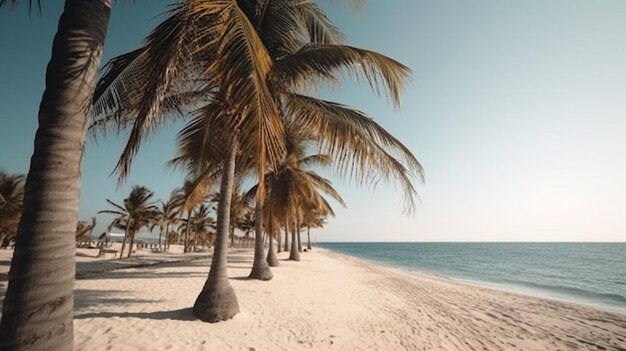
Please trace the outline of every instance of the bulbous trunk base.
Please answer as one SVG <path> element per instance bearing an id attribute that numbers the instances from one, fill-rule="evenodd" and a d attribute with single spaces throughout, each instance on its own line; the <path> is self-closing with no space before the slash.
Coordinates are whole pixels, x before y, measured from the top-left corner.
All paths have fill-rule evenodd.
<path id="1" fill-rule="evenodd" d="M 214 323 L 227 320 L 233 318 L 239 311 L 239 306 L 237 298 L 234 291 L 227 278 L 223 278 L 216 282 L 208 281 L 194 303 L 193 310 L 193 315 L 204 322 Z"/>
<path id="2" fill-rule="evenodd" d="M 270 249 L 268 252 L 266 260 L 267 264 L 271 267 L 278 267 L 279 265 L 278 257 L 274 251 L 275 250 Z"/>
<path id="3" fill-rule="evenodd" d="M 249 276 L 250 279 L 255 279 L 259 280 L 268 281 L 272 279 L 273 275 L 270 269 L 270 265 L 264 259 L 259 261 L 255 261 L 253 265 L 252 270 Z"/>
<path id="4" fill-rule="evenodd" d="M 291 248 L 293 249 L 290 251 L 289 260 L 296 261 L 300 261 L 300 252 L 296 249 Z"/>

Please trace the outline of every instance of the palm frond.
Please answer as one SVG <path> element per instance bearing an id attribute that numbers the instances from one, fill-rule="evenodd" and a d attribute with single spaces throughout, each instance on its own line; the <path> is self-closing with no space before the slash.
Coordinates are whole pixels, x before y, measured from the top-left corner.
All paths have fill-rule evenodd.
<path id="1" fill-rule="evenodd" d="M 404 194 L 405 210 L 410 213 L 414 210 L 417 194 L 414 187 L 414 177 L 423 182 L 423 168 L 409 149 L 368 116 L 361 112 L 336 103 L 296 94 L 284 94 L 284 105 L 290 117 L 299 120 L 303 128 L 308 130 L 316 135 L 318 139 L 318 146 L 321 153 L 328 154 L 334 158 L 336 168 L 340 175 L 355 179 L 361 184 L 367 184 L 374 187 L 382 178 L 390 183 L 399 182 Z"/>
<path id="2" fill-rule="evenodd" d="M 355 80 L 365 79 L 372 89 L 378 95 L 387 95 L 395 105 L 399 107 L 401 94 L 410 76 L 411 70 L 406 66 L 397 61 L 376 52 L 344 45 L 307 45 L 297 52 L 276 61 L 272 68 L 272 79 L 281 83 L 273 85 L 281 86 L 281 84 L 294 88 L 298 88 L 310 83 L 312 78 L 337 84 L 340 80 L 342 71 L 347 71 Z"/>

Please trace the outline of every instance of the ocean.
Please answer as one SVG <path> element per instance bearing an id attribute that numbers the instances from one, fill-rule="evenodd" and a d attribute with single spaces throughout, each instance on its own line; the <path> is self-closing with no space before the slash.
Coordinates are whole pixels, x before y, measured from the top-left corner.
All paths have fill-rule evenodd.
<path id="1" fill-rule="evenodd" d="M 335 252 L 410 271 L 419 272 L 516 292 L 592 305 L 625 313 L 626 309 L 626 243 L 318 243 L 319 246 Z"/>

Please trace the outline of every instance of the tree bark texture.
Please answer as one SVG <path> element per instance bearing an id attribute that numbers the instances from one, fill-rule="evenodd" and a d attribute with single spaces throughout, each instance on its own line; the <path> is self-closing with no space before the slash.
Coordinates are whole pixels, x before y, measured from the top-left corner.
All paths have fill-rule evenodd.
<path id="1" fill-rule="evenodd" d="M 34 143 L 34 148 L 25 188 L 23 212 L 18 229 L 15 250 L 10 270 L 8 287 L 3 304 L 3 312 L 0 324 L 0 349 L 57 350 L 73 350 L 73 291 L 75 271 L 75 239 L 80 191 L 81 166 L 88 121 L 88 115 L 110 16 L 111 0 L 66 0 L 52 47 L 52 55 L 46 70 L 45 90 L 40 104 L 38 118 L 39 124 Z"/>
<path id="2" fill-rule="evenodd" d="M 238 300 L 228 278 L 227 269 L 228 238 L 230 223 L 230 214 L 232 195 L 234 189 L 235 169 L 235 163 L 238 147 L 238 137 L 234 136 L 231 141 L 229 153 L 223 172 L 220 190 L 221 197 L 218 205 L 216 239 L 211 266 L 207 280 L 193 307 L 193 312 L 196 317 L 203 321 L 212 323 L 230 319 L 239 312 Z"/>
<path id="3" fill-rule="evenodd" d="M 272 279 L 273 277 L 269 264 L 268 264 L 264 250 L 263 227 L 263 199 L 257 198 L 255 208 L 255 249 L 253 265 L 249 278 L 267 281 Z M 260 182 L 265 180 L 260 179 Z"/>
<path id="4" fill-rule="evenodd" d="M 297 233 L 297 223 L 292 227 L 292 231 L 291 246 L 289 260 L 298 261 L 300 261 L 300 252 L 298 251 L 297 244 L 297 237 L 296 239 Z"/>

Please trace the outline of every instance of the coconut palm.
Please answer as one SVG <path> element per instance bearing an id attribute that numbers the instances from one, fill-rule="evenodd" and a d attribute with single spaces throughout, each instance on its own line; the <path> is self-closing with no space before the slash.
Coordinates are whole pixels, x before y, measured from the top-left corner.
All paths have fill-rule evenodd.
<path id="1" fill-rule="evenodd" d="M 408 149 L 365 114 L 342 105 L 303 94 L 301 89 L 322 82 L 338 83 L 346 69 L 369 82 L 376 92 L 385 92 L 398 105 L 400 93 L 410 70 L 396 61 L 374 52 L 342 45 L 341 36 L 318 7 L 309 1 L 271 0 L 227 1 L 185 2 L 174 8 L 166 21 L 154 30 L 142 48 L 112 60 L 101 82 L 95 105 L 102 118 L 95 124 L 104 128 L 112 121 L 123 130 L 130 129 L 130 138 L 118 164 L 119 173 L 124 176 L 145 134 L 171 115 L 172 107 L 199 96 L 208 101 L 190 124 L 213 145 L 226 145 L 224 156 L 221 160 L 222 185 L 232 185 L 220 191 L 223 198 L 219 205 L 229 204 L 222 217 L 218 206 L 218 229 L 215 251 L 222 250 L 220 236 L 227 235 L 228 225 L 221 226 L 220 218 L 229 221 L 230 199 L 238 158 L 254 164 L 260 183 L 255 203 L 256 231 L 255 257 L 251 277 L 270 280 L 271 273 L 265 259 L 262 238 L 262 209 L 265 192 L 264 176 L 268 166 L 275 166 L 284 155 L 283 123 L 287 118 L 297 121 L 301 127 L 315 133 L 320 150 L 337 159 L 336 166 L 340 174 L 353 175 L 359 183 L 369 184 L 382 179 L 399 182 L 404 190 L 407 210 L 412 210 L 415 193 L 412 175 L 421 176 L 421 167 Z M 214 254 L 209 278 L 194 307 L 194 312 L 201 320 L 216 321 L 232 317 L 238 310 L 236 299 L 225 274 L 226 254 Z M 222 129 L 217 139 L 208 138 L 211 129 L 207 125 Z M 146 97 L 143 93 L 147 86 L 156 87 Z"/>
<path id="2" fill-rule="evenodd" d="M 90 223 L 86 221 L 80 221 L 77 223 L 76 234 L 75 236 L 76 240 L 90 239 L 94 228 L 95 228 L 96 224 L 96 217 L 92 217 L 91 222 L 92 223 Z"/>
<path id="3" fill-rule="evenodd" d="M 15 237 L 23 206 L 24 188 L 24 176 L 17 174 L 12 175 L 0 170 L 0 242 L 3 242 L 2 246 L 8 246 L 9 241 Z"/>
<path id="4" fill-rule="evenodd" d="M 190 172 L 182 188 L 177 189 L 172 193 L 171 197 L 178 208 L 179 221 L 189 223 L 193 214 L 193 210 L 207 200 L 208 196 L 208 190 L 210 189 L 213 179 L 213 177 L 204 172 Z M 188 252 L 190 248 L 189 243 L 192 226 L 186 225 L 179 228 L 179 230 L 183 230 L 183 238 L 184 252 Z M 183 219 L 182 217 L 186 212 L 187 218 Z"/>
<path id="5" fill-rule="evenodd" d="M 17 239 L 0 325 L 0 349 L 16 349 L 25 347 L 35 349 L 73 350 L 73 283 L 75 272 L 75 236 L 80 188 L 81 163 L 86 139 L 87 119 L 110 16 L 111 0 L 66 0 L 64 8 L 52 46 L 52 55 L 46 70 L 45 89 L 39 108 L 38 119 L 39 123 L 35 138 L 34 149 L 25 186 L 24 209 L 18 229 Z M 0 0 L 0 7 L 17 4 L 17 0 Z"/>
<path id="6" fill-rule="evenodd" d="M 127 257 L 131 257 L 135 236 L 143 227 L 147 227 L 157 218 L 158 208 L 151 200 L 153 193 L 147 187 L 135 185 L 132 189 L 130 195 L 124 199 L 123 205 L 119 205 L 108 199 L 105 200 L 116 210 L 104 210 L 97 213 L 105 213 L 117 215 L 119 219 L 119 225 L 124 225 L 125 233 L 120 252 L 120 258 L 123 257 L 125 246 L 128 240 L 129 245 L 129 249 Z"/>
<path id="7" fill-rule="evenodd" d="M 190 239 L 188 240 L 189 250 L 196 251 L 197 247 L 198 237 L 208 237 L 209 231 L 214 225 L 214 220 L 210 216 L 210 210 L 209 206 L 205 204 L 202 204 L 191 211 L 191 216 L 187 219 L 182 220 L 180 228 L 181 231 L 189 233 Z M 193 245 L 193 250 L 191 248 Z"/>
<path id="8" fill-rule="evenodd" d="M 331 159 L 327 155 L 319 154 L 307 155 L 306 150 L 310 148 L 314 137 L 305 130 L 300 129 L 298 125 L 292 121 L 288 121 L 285 126 L 286 146 L 286 156 L 278 166 L 267 173 L 265 177 L 267 184 L 268 193 L 264 207 L 267 213 L 265 220 L 269 235 L 269 248 L 266 260 L 270 266 L 278 266 L 278 261 L 273 246 L 273 239 L 278 233 L 274 230 L 279 229 L 278 223 L 298 223 L 294 228 L 298 229 L 296 237 L 292 237 L 292 249 L 297 243 L 300 247 L 299 232 L 299 224 L 304 213 L 314 208 L 323 208 L 332 212 L 330 206 L 320 194 L 320 191 L 330 196 L 343 206 L 345 206 L 343 200 L 328 180 L 307 168 L 314 166 L 327 166 L 331 165 Z M 256 185 L 247 193 L 247 198 L 251 198 L 256 191 Z M 299 256 L 291 249 L 290 259 L 299 260 Z M 297 251 L 302 252 L 299 247 Z"/>
<path id="9" fill-rule="evenodd" d="M 159 250 L 162 246 L 162 240 L 163 234 L 168 235 L 171 224 L 176 224 L 178 220 L 178 211 L 179 207 L 177 202 L 175 198 L 171 197 L 167 202 L 161 201 L 160 203 L 160 207 L 158 211 L 157 216 L 155 220 L 152 225 L 152 230 L 155 226 L 159 226 L 159 240 L 158 238 Z"/>
<path id="10" fill-rule="evenodd" d="M 331 208 L 330 211 L 327 211 L 323 208 L 318 208 L 306 212 L 303 219 L 303 224 L 307 230 L 307 249 L 310 251 L 312 248 L 310 233 L 310 228 L 322 228 L 326 223 L 326 218 L 330 215 L 334 217 L 334 213 Z"/>

